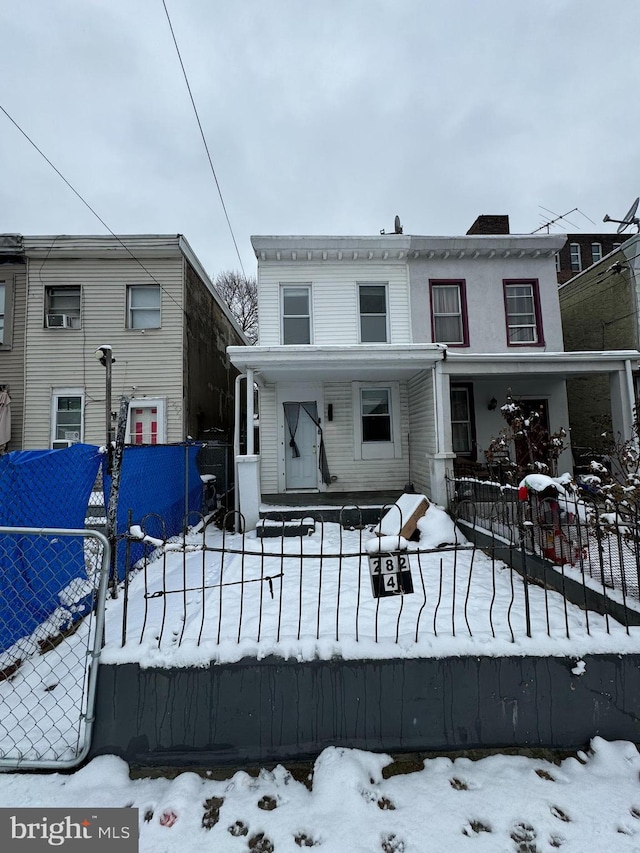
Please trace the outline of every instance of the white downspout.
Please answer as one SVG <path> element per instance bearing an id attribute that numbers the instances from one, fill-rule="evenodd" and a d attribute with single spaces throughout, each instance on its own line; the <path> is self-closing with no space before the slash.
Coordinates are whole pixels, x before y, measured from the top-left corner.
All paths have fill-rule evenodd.
<path id="1" fill-rule="evenodd" d="M 247 434 L 247 448 L 246 453 L 249 457 L 254 454 L 254 368 L 247 368 L 246 375 L 246 389 L 247 399 L 246 414 L 247 424 L 246 428 Z"/>

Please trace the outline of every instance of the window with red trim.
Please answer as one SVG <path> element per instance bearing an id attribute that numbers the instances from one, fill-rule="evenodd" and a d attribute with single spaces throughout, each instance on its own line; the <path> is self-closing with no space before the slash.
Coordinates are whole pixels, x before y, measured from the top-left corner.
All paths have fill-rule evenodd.
<path id="1" fill-rule="evenodd" d="M 536 280 L 513 281 L 504 281 L 504 296 L 507 333 L 507 342 L 509 346 L 544 345 L 541 322 L 538 284 Z"/>
<path id="2" fill-rule="evenodd" d="M 465 280 L 431 280 L 430 285 L 430 295 L 432 326 L 432 342 L 447 344 L 451 346 L 469 346 L 467 315 Z"/>

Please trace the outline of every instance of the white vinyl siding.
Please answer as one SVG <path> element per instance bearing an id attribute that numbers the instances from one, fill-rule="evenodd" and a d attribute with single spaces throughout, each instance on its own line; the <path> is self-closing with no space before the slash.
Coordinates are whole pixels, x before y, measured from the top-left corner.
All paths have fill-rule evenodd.
<path id="1" fill-rule="evenodd" d="M 309 400 L 321 396 L 324 400 L 321 412 L 324 440 L 330 474 L 336 478 L 329 487 L 329 491 L 338 492 L 353 490 L 401 490 L 408 481 L 408 405 L 406 383 L 399 383 L 399 438 L 402 457 L 398 458 L 364 460 L 355 458 L 353 422 L 354 416 L 352 382 L 324 383 L 319 394 L 315 389 L 309 391 Z M 278 453 L 283 437 L 278 435 L 277 410 L 275 387 L 267 385 L 260 392 L 261 489 L 263 494 L 276 494 L 282 490 L 278 487 L 279 473 Z M 329 421 L 327 416 L 328 404 L 332 405 L 333 419 Z"/>
<path id="2" fill-rule="evenodd" d="M 411 455 L 411 465 L 410 480 L 418 492 L 429 495 L 431 490 L 429 458 L 436 450 L 436 439 L 433 388 L 433 375 L 431 371 L 425 371 L 408 381 L 408 391 L 410 411 L 410 419 L 409 428 Z"/>
<path id="3" fill-rule="evenodd" d="M 324 435 L 329 471 L 338 478 L 330 487 L 331 491 L 367 490 L 402 490 L 408 480 L 408 404 L 406 382 L 398 383 L 399 412 L 398 417 L 399 447 L 402 455 L 398 458 L 374 459 L 358 459 L 354 438 L 354 420 L 359 414 L 353 407 L 354 396 L 351 382 L 341 383 L 326 383 L 323 388 L 325 406 Z M 330 403 L 333 408 L 333 421 L 326 420 L 326 409 Z"/>
<path id="4" fill-rule="evenodd" d="M 266 494 L 275 494 L 279 492 L 278 483 L 278 450 L 279 444 L 276 411 L 276 394 L 274 385 L 264 385 L 259 392 L 260 440 L 260 460 L 261 490 Z"/>
<path id="5" fill-rule="evenodd" d="M 265 261 L 259 263 L 258 307 L 260 320 L 259 344 L 272 346 L 281 344 L 281 311 L 280 286 L 294 286 L 306 283 L 311 283 L 311 301 L 310 310 L 312 323 L 311 340 L 315 346 L 356 344 L 360 343 L 360 323 L 358 283 L 387 284 L 388 343 L 406 343 L 411 341 L 407 268 L 404 262 L 392 265 L 381 263 L 368 265 L 357 262 L 331 262 L 281 263 Z"/>
<path id="6" fill-rule="evenodd" d="M 111 345 L 115 361 L 112 378 L 113 410 L 117 412 L 119 395 L 167 399 L 167 441 L 180 441 L 184 434 L 182 405 L 184 368 L 182 295 L 183 265 L 182 256 L 167 258 L 145 258 L 144 265 L 162 284 L 162 329 L 132 330 L 127 328 L 127 285 L 141 278 L 140 265 L 130 258 L 55 258 L 52 253 L 43 269 L 38 261 L 30 263 L 30 299 L 27 308 L 27 325 L 29 344 L 25 355 L 26 403 L 24 418 L 24 449 L 49 447 L 49 423 L 41 414 L 50 411 L 52 388 L 69 386 L 71 381 L 81 382 L 86 392 L 84 439 L 87 443 L 103 444 L 105 439 L 105 370 L 93 355 L 99 345 Z M 46 287 L 82 282 L 82 334 L 54 334 L 52 330 L 43 328 L 44 290 L 41 275 Z"/>

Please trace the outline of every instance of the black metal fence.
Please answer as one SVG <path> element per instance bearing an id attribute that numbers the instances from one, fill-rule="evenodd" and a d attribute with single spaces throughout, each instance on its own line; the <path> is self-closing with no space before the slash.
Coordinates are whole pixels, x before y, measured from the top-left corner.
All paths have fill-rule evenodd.
<path id="1" fill-rule="evenodd" d="M 545 549 L 545 527 L 510 521 L 521 511 L 509 491 L 494 501 L 498 521 L 486 513 L 481 521 L 488 535 L 485 541 L 446 537 L 439 547 L 427 547 L 420 541 L 379 542 L 371 525 L 351 525 L 349 529 L 311 515 L 299 522 L 304 535 L 295 535 L 292 523 L 283 519 L 279 536 L 259 537 L 253 532 L 235 534 L 204 519 L 185 536 L 166 541 L 146 534 L 144 522 L 136 538 L 146 549 L 135 574 L 125 580 L 120 644 L 139 643 L 165 651 L 186 644 L 200 647 L 214 659 L 234 660 L 243 655 L 281 654 L 305 659 L 335 655 L 358 657 L 432 653 L 433 642 L 449 638 L 471 651 L 476 643 L 532 637 L 570 638 L 580 635 L 623 633 L 640 620 L 628 593 L 619 591 L 607 581 L 612 572 L 601 547 L 597 561 L 555 570 L 547 559 L 532 567 L 533 554 Z M 479 520 L 474 500 L 469 496 L 457 503 L 458 518 L 474 524 Z M 511 556 L 521 552 L 526 556 L 524 566 Z"/>
<path id="2" fill-rule="evenodd" d="M 488 532 L 492 538 L 501 538 L 512 543 L 525 552 L 542 558 L 564 576 L 580 578 L 586 588 L 598 590 L 604 597 L 621 604 L 625 610 L 640 611 L 640 515 L 637 505 L 623 500 L 603 499 L 579 492 L 559 489 L 555 493 L 530 491 L 521 500 L 516 487 L 469 479 L 457 479 L 449 483 L 451 508 L 456 518 Z"/>

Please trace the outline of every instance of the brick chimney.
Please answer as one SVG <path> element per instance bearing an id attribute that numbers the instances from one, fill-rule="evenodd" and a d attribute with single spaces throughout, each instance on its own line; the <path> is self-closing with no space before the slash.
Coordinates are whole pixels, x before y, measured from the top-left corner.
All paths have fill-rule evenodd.
<path id="1" fill-rule="evenodd" d="M 488 235 L 509 234 L 510 232 L 508 215 L 480 215 L 466 233 L 469 235 Z"/>

